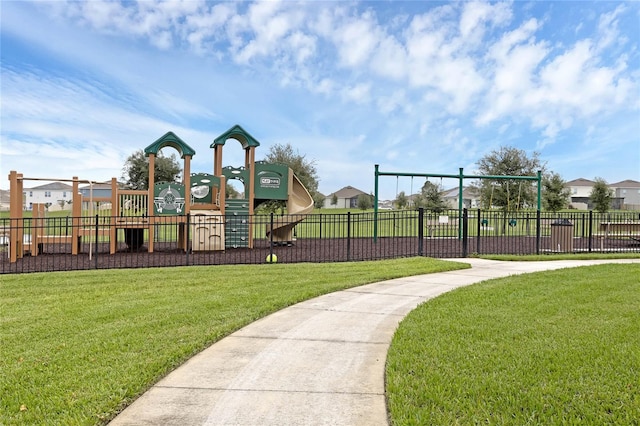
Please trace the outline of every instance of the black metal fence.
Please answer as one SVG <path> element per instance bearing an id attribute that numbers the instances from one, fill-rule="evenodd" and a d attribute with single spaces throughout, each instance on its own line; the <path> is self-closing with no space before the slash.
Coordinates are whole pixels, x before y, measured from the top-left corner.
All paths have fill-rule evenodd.
<path id="1" fill-rule="evenodd" d="M 251 264 L 265 263 L 267 256 L 274 254 L 280 263 L 357 261 L 416 256 L 456 258 L 477 254 L 527 254 L 593 252 L 640 252 L 640 212 L 603 213 L 580 211 L 559 213 L 464 210 L 461 216 L 457 210 L 438 212 L 420 209 L 411 210 L 337 214 L 285 215 L 156 217 L 152 219 L 144 217 L 128 218 L 101 216 L 76 218 L 70 217 L 46 217 L 42 219 L 0 219 L 0 273 L 13 273 L 97 269 L 198 265 Z M 12 234 L 23 238 L 17 245 L 10 242 Z M 18 252 L 17 259 L 12 261 L 10 251 L 12 247 Z"/>

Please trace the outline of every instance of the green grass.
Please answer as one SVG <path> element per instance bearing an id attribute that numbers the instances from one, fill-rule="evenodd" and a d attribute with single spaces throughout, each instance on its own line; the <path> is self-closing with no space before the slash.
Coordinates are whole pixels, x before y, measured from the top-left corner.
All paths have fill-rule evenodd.
<path id="1" fill-rule="evenodd" d="M 513 255 L 509 254 L 501 255 L 481 255 L 477 257 L 485 259 L 504 261 L 540 261 L 563 260 L 571 260 L 620 259 L 640 259 L 640 253 L 636 252 L 618 252 L 616 253 L 576 253 L 554 254 L 526 255 Z"/>
<path id="2" fill-rule="evenodd" d="M 385 261 L 326 264 L 249 265 L 44 273 L 2 276 L 0 283 L 0 424 L 24 425 L 41 424 L 87 425 L 104 423 L 164 375 L 214 342 L 247 324 L 294 303 L 333 291 L 391 278 L 469 267 L 465 264 L 417 257 Z"/>
<path id="3" fill-rule="evenodd" d="M 512 425 L 604 425 L 638 425 L 640 415 L 640 264 L 596 266 L 559 270 L 493 280 L 456 290 L 421 305 L 402 322 L 393 340 L 387 362 L 387 393 L 392 425 L 466 425 L 489 424 Z"/>

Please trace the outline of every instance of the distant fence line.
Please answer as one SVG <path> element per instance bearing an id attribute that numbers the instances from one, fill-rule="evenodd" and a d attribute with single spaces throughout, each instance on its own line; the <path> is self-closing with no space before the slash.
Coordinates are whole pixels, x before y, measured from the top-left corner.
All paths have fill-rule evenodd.
<path id="1" fill-rule="evenodd" d="M 377 235 L 374 239 L 374 224 L 376 217 L 373 213 L 315 214 L 300 216 L 280 215 L 226 216 L 218 226 L 223 226 L 224 242 L 217 246 L 202 244 L 200 231 L 207 216 L 163 217 L 155 217 L 153 226 L 130 229 L 119 229 L 118 217 L 99 215 L 87 217 L 47 217 L 36 220 L 29 218 L 0 220 L 1 273 L 16 273 L 95 269 L 264 263 L 267 255 L 276 254 L 279 263 L 361 261 L 416 256 L 443 258 L 462 258 L 477 254 L 508 254 L 519 255 L 552 253 L 603 252 L 640 252 L 640 212 L 599 213 L 592 211 L 577 211 L 556 213 L 536 211 L 508 212 L 465 209 L 460 218 L 458 210 L 436 211 L 418 209 L 414 210 L 382 211 L 377 212 Z M 23 239 L 24 256 L 11 263 L 9 253 L 10 228 L 20 228 Z M 273 241 L 273 229 L 283 223 L 296 223 L 290 241 Z M 238 223 L 253 234 L 253 248 L 242 246 L 243 237 L 236 234 Z M 153 242 L 153 253 L 148 252 L 150 237 Z M 82 226 L 82 232 L 72 232 L 74 226 Z M 73 242 L 70 235 L 82 235 Z M 115 242 L 111 241 L 111 235 L 116 235 Z M 147 220 L 140 217 L 141 224 Z"/>

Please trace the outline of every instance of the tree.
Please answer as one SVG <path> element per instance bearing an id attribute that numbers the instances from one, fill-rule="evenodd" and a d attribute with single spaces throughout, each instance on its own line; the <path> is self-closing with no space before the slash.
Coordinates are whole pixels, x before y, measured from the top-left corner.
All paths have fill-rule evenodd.
<path id="1" fill-rule="evenodd" d="M 265 161 L 272 163 L 279 163 L 284 164 L 291 168 L 294 173 L 309 192 L 311 196 L 318 192 L 318 184 L 319 182 L 315 165 L 315 161 L 311 160 L 307 160 L 305 155 L 302 155 L 289 144 L 276 144 L 270 147 L 269 153 L 265 156 Z"/>
<path id="2" fill-rule="evenodd" d="M 312 197 L 314 201 L 314 208 L 321 209 L 324 207 L 324 200 L 325 198 L 321 193 L 317 192 L 316 194 L 312 196 Z"/>
<path id="3" fill-rule="evenodd" d="M 404 191 L 401 191 L 397 196 L 396 200 L 395 201 L 396 206 L 398 209 L 402 209 L 406 207 L 408 203 L 408 199 Z"/>
<path id="4" fill-rule="evenodd" d="M 264 161 L 271 163 L 279 163 L 287 165 L 293 172 L 315 201 L 318 191 L 318 179 L 314 160 L 306 160 L 306 156 L 302 155 L 289 144 L 276 144 L 270 147 L 269 153 L 265 157 Z M 275 211 L 279 208 L 282 209 L 285 203 L 278 201 L 265 203 L 264 207 L 269 211 Z"/>
<path id="5" fill-rule="evenodd" d="M 564 208 L 569 204 L 570 194 L 570 189 L 566 187 L 566 182 L 562 179 L 560 175 L 554 172 L 548 173 L 550 174 L 545 175 L 542 181 L 542 199 L 545 209 L 553 212 L 557 212 Z"/>
<path id="6" fill-rule="evenodd" d="M 536 185 L 528 181 L 513 179 L 483 179 L 472 185 L 480 195 L 481 202 L 485 207 L 497 206 L 505 210 L 517 210 L 527 206 L 535 205 L 537 194 Z M 539 153 L 534 152 L 530 158 L 525 151 L 512 147 L 502 147 L 486 155 L 477 162 L 478 174 L 489 176 L 535 176 L 538 171 L 545 172 L 545 167 L 539 158 Z"/>
<path id="7" fill-rule="evenodd" d="M 338 200 L 338 198 L 336 194 L 334 193 L 331 199 L 331 205 L 336 206 L 337 206 Z"/>
<path id="8" fill-rule="evenodd" d="M 228 199 L 235 199 L 240 198 L 240 194 L 233 185 L 230 185 L 228 181 L 225 186 L 225 198 Z"/>
<path id="9" fill-rule="evenodd" d="M 608 211 L 610 207 L 613 196 L 613 191 L 608 185 L 606 181 L 602 178 L 598 177 L 594 179 L 594 185 L 590 194 L 590 200 L 594 207 L 597 212 L 604 213 Z"/>
<path id="10" fill-rule="evenodd" d="M 361 210 L 365 210 L 373 208 L 374 196 L 366 194 L 360 194 L 357 198 L 357 207 Z"/>
<path id="11" fill-rule="evenodd" d="M 123 171 L 122 178 L 129 189 L 142 190 L 149 188 L 149 159 L 145 155 L 143 150 L 137 150 L 127 158 L 122 170 Z M 155 159 L 155 182 L 177 182 L 181 171 L 176 155 L 173 153 L 168 158 L 159 152 Z"/>
<path id="12" fill-rule="evenodd" d="M 441 186 L 433 183 L 429 181 L 426 181 L 421 190 L 420 196 L 421 200 L 419 206 L 426 208 L 424 209 L 432 210 L 436 212 L 440 212 L 446 209 L 447 205 L 444 199 L 442 194 L 442 190 Z"/>

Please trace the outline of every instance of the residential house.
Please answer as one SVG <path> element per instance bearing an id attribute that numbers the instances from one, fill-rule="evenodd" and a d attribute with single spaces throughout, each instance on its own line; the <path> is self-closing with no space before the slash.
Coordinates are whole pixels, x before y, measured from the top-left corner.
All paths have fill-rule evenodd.
<path id="1" fill-rule="evenodd" d="M 357 200 L 360 195 L 367 195 L 366 193 L 358 189 L 351 186 L 347 186 L 339 190 L 326 196 L 324 200 L 323 208 L 357 208 Z M 336 204 L 332 204 L 335 198 Z"/>
<path id="2" fill-rule="evenodd" d="M 624 209 L 631 210 L 640 210 L 640 182 L 630 179 L 608 185 L 615 191 L 615 197 L 622 199 Z"/>
<path id="3" fill-rule="evenodd" d="M 588 209 L 590 202 L 590 195 L 592 191 L 595 182 L 583 178 L 579 178 L 574 180 L 566 182 L 564 185 L 570 189 L 570 203 L 572 207 L 577 209 L 584 210 Z"/>
<path id="4" fill-rule="evenodd" d="M 110 198 L 112 193 L 111 182 L 102 182 L 90 184 L 83 185 L 79 186 L 78 190 L 81 195 L 86 199 L 95 198 Z"/>
<path id="5" fill-rule="evenodd" d="M 0 211 L 8 211 L 10 207 L 10 191 L 8 190 L 0 190 Z"/>
<path id="6" fill-rule="evenodd" d="M 89 184 L 81 185 L 78 189 L 84 200 L 101 199 L 97 203 L 97 207 L 101 210 L 109 210 L 113 207 L 110 201 L 104 201 L 104 199 L 111 199 L 112 191 L 111 182 L 109 181 L 107 182 L 100 182 Z M 85 204 L 82 209 L 88 208 Z"/>
<path id="7" fill-rule="evenodd" d="M 61 182 L 54 182 L 30 188 L 23 188 L 23 208 L 27 210 L 32 210 L 33 204 L 38 203 L 45 204 L 50 211 L 59 210 L 69 210 L 70 208 L 73 197 L 73 190 L 72 186 Z"/>
<path id="8" fill-rule="evenodd" d="M 475 189 L 470 187 L 463 187 L 463 193 L 462 197 L 463 203 L 463 208 L 472 209 L 480 208 L 481 206 L 479 195 Z M 459 187 L 455 187 L 450 189 L 443 192 L 443 198 L 449 207 L 455 209 L 459 209 Z"/>
<path id="9" fill-rule="evenodd" d="M 579 178 L 574 180 L 566 182 L 565 186 L 570 189 L 570 203 L 573 208 L 584 210 L 590 210 L 594 207 L 590 199 L 591 193 L 596 182 L 583 178 Z M 609 185 L 610 188 L 614 190 L 614 196 L 611 202 L 611 208 L 616 210 L 623 209 L 623 205 L 626 204 L 624 197 L 619 195 L 624 190 L 631 190 L 634 188 L 623 188 L 624 185 L 631 185 L 631 183 L 636 181 L 625 180 L 616 184 Z M 622 184 L 619 192 L 616 185 Z M 636 182 L 639 186 L 640 183 Z"/>

